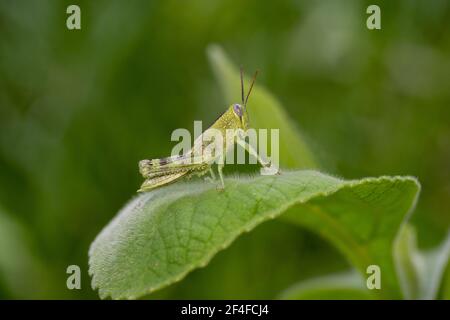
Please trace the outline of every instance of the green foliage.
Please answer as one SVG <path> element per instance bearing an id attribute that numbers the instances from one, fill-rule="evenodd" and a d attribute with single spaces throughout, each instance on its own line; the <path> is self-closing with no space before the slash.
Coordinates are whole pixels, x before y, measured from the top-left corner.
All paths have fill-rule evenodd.
<path id="1" fill-rule="evenodd" d="M 94 241 L 90 250 L 90 272 L 93 276 L 93 286 L 99 288 L 100 297 L 125 298 L 136 298 L 180 280 L 189 272 L 196 268 L 205 266 L 218 251 L 225 248 L 241 234 L 250 231 L 261 222 L 275 218 L 287 210 L 290 218 L 334 239 L 335 244 L 350 255 L 363 268 L 370 264 L 377 264 L 385 268 L 386 290 L 382 289 L 383 295 L 397 297 L 395 278 L 392 264 L 389 260 L 393 238 L 402 220 L 413 204 L 419 188 L 414 178 L 388 177 L 355 181 L 345 181 L 313 171 L 292 171 L 277 176 L 227 179 L 224 192 L 218 192 L 213 185 L 194 182 L 169 186 L 140 196 L 130 202 Z"/>
<path id="2" fill-rule="evenodd" d="M 83 29 L 75 32 L 65 29 L 65 10 L 69 2 L 44 0 L 0 1 L 0 298 L 97 298 L 99 294 L 91 289 L 86 254 L 94 238 L 142 182 L 136 167 L 140 159 L 169 155 L 172 145 L 169 134 L 176 128 L 192 128 L 193 119 L 211 123 L 231 102 L 240 101 L 237 66 L 241 64 L 249 75 L 259 68 L 256 92 L 250 100 L 251 120 L 255 127 L 282 128 L 282 165 L 288 168 L 316 168 L 349 179 L 365 177 L 408 175 L 417 177 L 423 187 L 413 216 L 405 222 L 417 231 L 417 236 L 401 238 L 394 250 L 394 261 L 404 297 L 425 297 L 450 298 L 450 265 L 441 284 L 439 272 L 445 264 L 445 246 L 439 246 L 450 226 L 449 168 L 450 158 L 450 92 L 448 88 L 450 69 L 449 7 L 444 0 L 430 5 L 424 1 L 378 1 L 383 13 L 382 32 L 372 32 L 365 28 L 365 5 L 359 1 L 280 1 L 272 2 L 227 0 L 181 2 L 177 0 L 132 2 L 116 0 L 80 1 Z M 149 298 L 272 299 L 288 288 L 343 272 L 356 266 L 342 246 L 337 252 L 335 244 L 292 222 L 284 215 L 242 235 L 225 250 L 219 252 L 205 268 L 197 269 L 182 281 L 151 294 Z M 82 290 L 67 290 L 65 269 L 72 264 L 80 265 L 82 273 Z M 225 174 L 248 169 L 226 166 Z M 428 261 L 435 261 L 438 268 L 424 268 Z M 213 74 L 205 58 L 205 47 L 213 69 Z M 286 142 L 295 146 L 295 153 L 285 148 Z M 442 255 L 427 255 L 440 247 Z M 417 251 L 412 244 L 408 239 L 417 238 Z M 424 295 L 425 282 L 431 284 Z"/>

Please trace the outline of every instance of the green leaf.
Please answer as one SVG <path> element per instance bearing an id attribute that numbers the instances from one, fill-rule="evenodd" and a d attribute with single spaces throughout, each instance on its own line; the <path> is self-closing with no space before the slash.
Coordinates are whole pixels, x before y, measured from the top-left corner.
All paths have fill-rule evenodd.
<path id="1" fill-rule="evenodd" d="M 353 271 L 341 274 L 336 274 L 310 279 L 303 281 L 287 289 L 280 294 L 280 299 L 295 300 L 321 300 L 325 299 L 340 300 L 346 299 L 359 300 L 366 300 L 371 299 L 370 291 L 364 285 L 364 281 L 359 273 Z"/>
<path id="2" fill-rule="evenodd" d="M 314 169 L 318 167 L 312 153 L 304 139 L 277 99 L 257 82 L 254 87 L 248 103 L 248 110 L 250 123 L 252 127 L 262 129 L 279 129 L 279 146 L 281 166 L 289 168 Z M 207 51 L 210 62 L 219 84 L 228 104 L 239 102 L 241 95 L 239 70 L 226 55 L 224 51 L 217 45 L 210 45 Z M 246 77 L 246 84 L 250 80 Z"/>
<path id="3" fill-rule="evenodd" d="M 275 176 L 226 179 L 225 191 L 217 191 L 214 185 L 204 182 L 190 182 L 174 184 L 151 192 L 139 195 L 123 208 L 107 227 L 100 234 L 90 247 L 90 273 L 93 277 L 92 286 L 99 289 L 100 297 L 125 298 L 137 298 L 180 280 L 193 270 L 206 265 L 218 251 L 223 250 L 241 234 L 249 231 L 264 221 L 275 218 L 284 212 L 298 216 L 296 221 L 303 223 L 319 233 L 333 233 L 328 237 L 334 240 L 334 244 L 345 251 L 354 250 L 353 257 L 359 266 L 377 264 L 386 268 L 383 284 L 387 290 L 381 290 L 387 296 L 391 289 L 395 297 L 397 286 L 396 281 L 389 274 L 393 268 L 388 258 L 392 251 L 388 247 L 403 219 L 414 203 L 419 188 L 418 181 L 409 177 L 385 177 L 346 181 L 314 171 L 294 171 Z"/>
<path id="4" fill-rule="evenodd" d="M 421 251 L 417 248 L 416 233 L 412 225 L 405 225 L 401 230 L 395 245 L 395 257 L 397 265 L 397 271 L 400 279 L 404 294 L 405 299 L 433 299 L 437 298 L 438 293 L 450 255 L 450 232 L 441 244 L 437 247 L 431 250 L 425 251 Z"/>

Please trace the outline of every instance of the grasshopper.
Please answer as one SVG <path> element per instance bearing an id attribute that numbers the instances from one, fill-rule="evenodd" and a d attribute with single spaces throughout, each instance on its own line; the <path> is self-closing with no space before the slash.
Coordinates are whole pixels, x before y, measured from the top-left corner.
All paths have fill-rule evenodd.
<path id="1" fill-rule="evenodd" d="M 237 103 L 232 104 L 217 120 L 194 141 L 193 147 L 183 155 L 177 155 L 165 158 L 139 161 L 139 170 L 141 174 L 145 179 L 138 192 L 145 192 L 176 181 L 184 177 L 189 177 L 193 175 L 201 176 L 205 174 L 209 171 L 211 175 L 210 180 L 215 181 L 216 177 L 212 168 L 212 163 L 217 162 L 218 166 L 218 171 L 222 190 L 225 186 L 222 172 L 224 165 L 224 157 L 228 150 L 233 147 L 236 143 L 240 145 L 250 154 L 256 157 L 259 163 L 264 167 L 270 167 L 270 162 L 258 154 L 251 144 L 247 143 L 242 133 L 246 131 L 249 127 L 249 118 L 247 112 L 247 103 L 258 73 L 258 71 L 255 72 L 248 92 L 244 100 L 244 90 L 243 71 L 241 67 L 240 71 L 241 87 L 241 104 Z M 204 136 L 209 134 L 212 128 L 220 131 L 225 138 L 227 129 L 233 129 L 238 133 L 224 140 L 223 152 L 220 152 L 213 155 L 206 155 L 204 151 L 208 148 L 209 143 L 204 141 Z"/>

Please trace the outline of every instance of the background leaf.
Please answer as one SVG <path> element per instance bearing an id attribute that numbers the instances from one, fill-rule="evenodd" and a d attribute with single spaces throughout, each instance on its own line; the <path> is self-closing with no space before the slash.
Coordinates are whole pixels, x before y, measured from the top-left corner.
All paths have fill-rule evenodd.
<path id="1" fill-rule="evenodd" d="M 448 264 L 450 253 L 450 232 L 440 245 L 433 249 L 422 251 L 418 249 L 415 229 L 410 225 L 405 225 L 401 230 L 400 234 L 396 243 L 394 252 L 398 270 L 397 270 L 406 299 L 436 299 L 441 285 L 441 282 L 444 277 L 445 269 Z"/>
<path id="2" fill-rule="evenodd" d="M 41 297 L 42 292 L 46 292 L 46 298 L 52 297 L 51 293 L 53 280 L 34 251 L 35 248 L 29 238 L 23 226 L 12 218 L 0 207 L 0 287 L 4 287 L 10 294 L 17 298 L 26 299 Z"/>
<path id="3" fill-rule="evenodd" d="M 423 268 L 421 275 L 421 290 L 419 298 L 422 299 L 436 299 L 440 288 L 441 284 L 450 256 L 450 231 L 446 237 L 438 247 L 421 253 L 422 256 Z"/>
<path id="4" fill-rule="evenodd" d="M 340 300 L 347 299 L 366 300 L 371 298 L 370 292 L 365 285 L 365 281 L 358 272 L 354 271 L 344 273 L 336 274 L 309 279 L 301 282 L 287 289 L 281 293 L 279 297 L 280 299 L 301 300 L 310 300 L 325 299 Z"/>
<path id="5" fill-rule="evenodd" d="M 450 300 L 450 264 L 448 264 L 447 267 L 444 277 L 442 292 L 442 299 L 449 300 Z"/>
<path id="6" fill-rule="evenodd" d="M 398 227 L 413 203 L 419 187 L 415 178 L 386 177 L 349 181 L 342 180 L 313 171 L 286 172 L 279 176 L 264 176 L 248 179 L 226 179 L 226 189 L 219 193 L 213 185 L 199 182 L 181 183 L 143 194 L 132 200 L 100 234 L 93 243 L 90 250 L 90 272 L 93 277 L 92 286 L 99 289 L 100 297 L 125 298 L 136 298 L 180 280 L 189 272 L 196 268 L 205 266 L 218 251 L 224 249 L 242 233 L 251 230 L 261 222 L 275 217 L 295 206 L 299 215 L 314 215 L 320 209 L 323 221 L 332 221 L 333 229 L 328 230 L 320 225 L 309 224 L 317 232 L 332 232 L 338 246 L 356 250 L 354 257 L 362 257 L 358 263 L 379 264 L 386 268 L 392 267 L 383 260 L 391 251 L 374 254 L 370 249 L 376 247 L 381 251 L 386 249 L 384 244 L 390 242 L 393 228 Z M 393 295 L 390 290 L 395 289 L 394 279 L 388 279 L 382 293 Z M 354 229 L 349 228 L 348 223 L 359 227 Z M 317 221 L 305 218 L 298 221 Z M 346 210 L 353 204 L 353 211 Z M 374 225 L 374 220 L 381 222 Z M 387 274 L 391 270 L 382 271 Z"/>

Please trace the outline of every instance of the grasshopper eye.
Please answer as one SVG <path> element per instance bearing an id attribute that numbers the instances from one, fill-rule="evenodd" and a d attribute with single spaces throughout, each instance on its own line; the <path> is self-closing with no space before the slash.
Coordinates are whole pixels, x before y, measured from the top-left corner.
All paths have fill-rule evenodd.
<path id="1" fill-rule="evenodd" d="M 234 112 L 237 116 L 242 117 L 243 113 L 241 105 L 237 104 L 236 103 L 233 107 Z"/>

